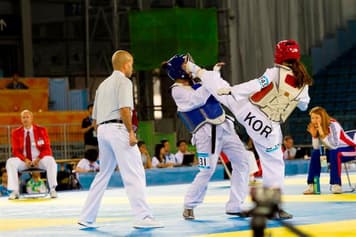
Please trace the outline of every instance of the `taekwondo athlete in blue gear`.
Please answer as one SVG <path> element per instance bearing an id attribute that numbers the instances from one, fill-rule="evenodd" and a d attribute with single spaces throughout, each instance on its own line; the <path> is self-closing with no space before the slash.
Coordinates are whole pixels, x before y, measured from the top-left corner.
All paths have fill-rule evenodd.
<path id="1" fill-rule="evenodd" d="M 187 220 L 195 219 L 193 209 L 203 202 L 209 181 L 215 170 L 219 155 L 223 151 L 229 158 L 232 164 L 232 172 L 230 196 L 225 208 L 226 214 L 239 215 L 243 215 L 247 213 L 242 210 L 242 205 L 248 193 L 248 155 L 243 143 L 235 132 L 233 122 L 225 118 L 225 113 L 220 104 L 202 85 L 193 85 L 192 77 L 183 71 L 181 67 L 185 59 L 185 55 L 176 55 L 167 62 L 162 65 L 167 72 L 169 77 L 176 82 L 172 86 L 172 96 L 178 108 L 177 109 L 179 116 L 192 134 L 192 144 L 196 146 L 199 162 L 199 171 L 185 195 L 183 217 Z"/>

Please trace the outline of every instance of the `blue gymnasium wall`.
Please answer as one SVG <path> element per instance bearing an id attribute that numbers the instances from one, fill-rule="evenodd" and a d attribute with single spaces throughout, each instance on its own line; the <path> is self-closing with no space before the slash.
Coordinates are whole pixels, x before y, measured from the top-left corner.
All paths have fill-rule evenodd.
<path id="1" fill-rule="evenodd" d="M 68 94 L 69 88 L 68 78 L 51 78 L 49 81 L 49 110 L 52 111 L 68 110 L 69 104 L 69 98 Z"/>
<path id="2" fill-rule="evenodd" d="M 311 50 L 313 69 L 313 74 L 317 73 L 324 68 L 338 57 L 353 47 L 356 43 L 356 20 L 348 21 L 347 29 L 343 30 L 339 30 L 336 32 L 334 37 L 324 39 L 321 46 L 312 48 Z"/>
<path id="3" fill-rule="evenodd" d="M 88 90 L 86 89 L 76 89 L 74 90 L 70 90 L 69 92 L 70 104 L 69 102 L 70 108 L 70 110 L 86 110 L 88 105 Z"/>
<path id="4" fill-rule="evenodd" d="M 52 111 L 80 110 L 86 110 L 88 103 L 88 89 L 76 89 L 70 90 L 69 85 L 68 78 L 51 78 L 49 81 L 49 110 Z"/>

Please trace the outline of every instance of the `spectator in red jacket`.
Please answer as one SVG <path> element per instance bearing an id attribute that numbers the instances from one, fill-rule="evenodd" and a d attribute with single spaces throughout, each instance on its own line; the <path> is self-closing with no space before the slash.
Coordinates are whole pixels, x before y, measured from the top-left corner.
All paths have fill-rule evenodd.
<path id="1" fill-rule="evenodd" d="M 55 199 L 57 195 L 55 188 L 57 185 L 57 165 L 53 156 L 47 131 L 44 127 L 41 127 L 33 123 L 33 113 L 28 110 L 21 111 L 21 118 L 22 126 L 13 130 L 11 135 L 12 155 L 6 162 L 6 167 L 8 174 L 8 189 L 12 191 L 9 197 L 10 201 L 19 197 L 19 187 L 18 172 L 33 167 L 44 169 L 47 171 L 47 178 L 50 189 L 50 196 Z"/>

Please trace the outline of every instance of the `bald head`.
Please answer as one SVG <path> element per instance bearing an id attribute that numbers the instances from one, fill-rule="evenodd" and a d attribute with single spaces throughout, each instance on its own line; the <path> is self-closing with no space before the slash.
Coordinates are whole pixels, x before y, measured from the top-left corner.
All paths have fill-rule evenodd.
<path id="1" fill-rule="evenodd" d="M 27 114 L 27 113 L 31 115 L 32 117 L 33 115 L 33 114 L 30 110 L 26 109 L 22 111 L 21 111 L 20 115 L 23 116 L 25 115 L 23 114 Z"/>
<path id="2" fill-rule="evenodd" d="M 113 69 L 116 70 L 123 72 L 127 77 L 130 77 L 132 75 L 133 59 L 132 55 L 128 52 L 124 50 L 119 50 L 115 52 L 112 57 L 112 61 Z"/>
<path id="3" fill-rule="evenodd" d="M 31 128 L 33 121 L 33 113 L 30 111 L 26 109 L 21 112 L 21 121 L 24 127 L 27 129 Z"/>

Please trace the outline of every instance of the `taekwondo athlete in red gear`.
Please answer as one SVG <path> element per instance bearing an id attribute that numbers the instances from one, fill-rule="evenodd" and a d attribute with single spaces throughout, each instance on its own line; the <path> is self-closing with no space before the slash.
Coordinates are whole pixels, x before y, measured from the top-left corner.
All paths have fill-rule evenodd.
<path id="1" fill-rule="evenodd" d="M 299 46 L 295 40 L 284 40 L 276 44 L 275 51 L 275 65 L 271 68 L 266 69 L 265 73 L 261 77 L 231 87 L 228 82 L 222 79 L 219 73 L 215 71 L 208 71 L 201 68 L 188 60 L 182 67 L 189 73 L 193 73 L 202 79 L 202 84 L 214 95 L 217 100 L 228 108 L 234 115 L 240 124 L 242 124 L 253 141 L 260 158 L 262 164 L 263 176 L 263 185 L 267 188 L 276 188 L 283 189 L 285 168 L 281 146 L 283 137 L 280 124 L 284 122 L 296 107 L 303 111 L 307 109 L 310 99 L 308 92 L 309 85 L 312 85 L 312 80 L 305 69 L 304 65 L 300 62 L 300 51 Z M 292 215 L 280 209 L 274 218 L 283 219 L 292 218 Z"/>
<path id="2" fill-rule="evenodd" d="M 227 214 L 238 215 L 243 214 L 242 205 L 248 193 L 248 167 L 247 152 L 243 144 L 234 129 L 233 122 L 225 117 L 225 113 L 221 106 L 206 88 L 200 84 L 196 84 L 192 85 L 192 80 L 191 76 L 184 72 L 181 67 L 185 59 L 182 55 L 176 55 L 169 60 L 164 66 L 170 78 L 176 82 L 172 86 L 172 96 L 178 108 L 178 115 L 192 134 L 192 144 L 196 146 L 199 162 L 199 171 L 185 195 L 183 217 L 188 220 L 195 218 L 193 209 L 203 202 L 207 189 L 209 181 L 215 170 L 219 156 L 222 150 L 227 155 L 231 161 L 233 170 L 232 174 L 230 196 L 225 208 Z"/>

